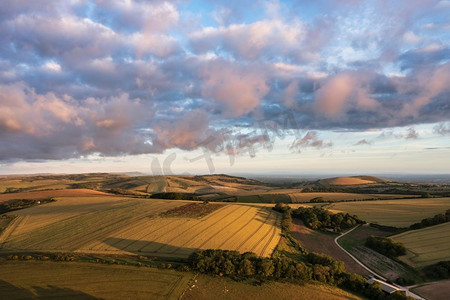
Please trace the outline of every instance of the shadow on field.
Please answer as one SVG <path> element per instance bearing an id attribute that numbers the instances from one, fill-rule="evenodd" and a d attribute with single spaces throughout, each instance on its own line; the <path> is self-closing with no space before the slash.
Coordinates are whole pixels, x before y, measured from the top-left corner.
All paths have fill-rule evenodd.
<path id="1" fill-rule="evenodd" d="M 173 245 L 156 242 L 154 241 L 136 240 L 117 238 L 109 238 L 103 241 L 106 244 L 111 246 L 118 250 L 122 250 L 138 255 L 151 254 L 166 255 L 170 255 L 177 254 L 177 256 L 189 256 L 193 252 L 199 250 L 196 248 L 178 247 Z"/>
<path id="2" fill-rule="evenodd" d="M 80 291 L 73 290 L 69 288 L 52 286 L 43 287 L 41 286 L 31 286 L 35 293 L 33 293 L 27 289 L 15 286 L 5 281 L 0 280 L 0 294 L 3 299 L 46 299 L 51 298 L 68 299 L 100 299 Z"/>

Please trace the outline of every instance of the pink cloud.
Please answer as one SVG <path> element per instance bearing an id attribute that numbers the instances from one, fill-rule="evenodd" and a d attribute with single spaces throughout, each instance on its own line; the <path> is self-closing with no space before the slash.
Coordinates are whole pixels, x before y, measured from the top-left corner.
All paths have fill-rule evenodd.
<path id="1" fill-rule="evenodd" d="M 238 65 L 223 61 L 212 61 L 200 70 L 199 75 L 203 80 L 202 92 L 202 96 L 206 98 L 211 98 L 225 106 L 224 114 L 228 116 L 239 116 L 250 112 L 258 106 L 261 100 L 269 91 L 269 87 L 266 82 L 265 73 L 261 71 L 256 67 Z"/>
<path id="2" fill-rule="evenodd" d="M 370 96 L 370 92 L 367 86 L 370 84 L 371 75 L 364 72 L 343 72 L 328 79 L 322 87 L 315 93 L 315 108 L 318 113 L 334 119 L 342 118 L 350 109 L 354 109 L 362 111 L 369 111 L 377 109 L 380 105 L 377 101 Z"/>

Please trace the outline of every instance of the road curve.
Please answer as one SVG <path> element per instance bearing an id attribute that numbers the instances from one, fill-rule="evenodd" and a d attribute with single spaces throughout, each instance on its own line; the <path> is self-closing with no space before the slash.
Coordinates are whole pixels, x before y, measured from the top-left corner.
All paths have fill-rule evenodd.
<path id="1" fill-rule="evenodd" d="M 342 237 L 351 232 L 357 228 L 362 225 L 358 225 L 349 230 L 335 238 L 334 241 L 337 246 L 349 256 L 357 263 L 373 275 L 376 276 L 384 281 L 388 280 L 384 277 L 375 272 L 369 268 L 361 262 L 351 254 L 338 243 L 338 240 Z M 396 284 L 391 284 L 406 292 L 406 295 L 414 298 L 418 300 L 427 300 L 422 297 L 410 291 L 408 287 L 404 287 Z"/>

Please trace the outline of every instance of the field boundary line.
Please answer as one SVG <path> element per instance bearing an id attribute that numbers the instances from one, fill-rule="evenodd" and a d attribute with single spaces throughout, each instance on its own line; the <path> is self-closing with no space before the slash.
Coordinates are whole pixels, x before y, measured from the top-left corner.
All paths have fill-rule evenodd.
<path id="1" fill-rule="evenodd" d="M 218 234 L 227 228 L 226 226 L 228 226 L 233 223 L 235 222 L 248 212 L 253 207 L 248 207 L 247 210 L 246 210 L 235 218 L 230 222 L 225 225 L 218 231 L 214 232 L 212 236 L 214 236 Z M 203 242 L 198 246 L 195 248 L 199 249 L 203 246 L 209 241 L 211 237 L 209 238 Z M 174 253 L 181 248 L 185 246 L 189 242 L 185 243 L 172 252 L 170 253 Z M 189 241 L 190 242 L 193 240 Z"/>
<path id="2" fill-rule="evenodd" d="M 168 241 L 159 247 L 155 252 L 157 252 L 161 250 L 161 249 L 181 236 L 186 232 L 187 232 L 193 228 L 195 226 L 199 224 L 202 224 L 202 222 L 196 224 L 192 227 L 187 229 L 173 238 Z M 216 221 L 209 226 L 204 229 L 203 229 L 198 233 L 195 235 L 197 236 L 203 233 L 220 222 L 225 218 L 229 216 L 227 214 L 220 219 Z M 231 212 L 228 214 L 232 214 L 239 210 L 240 207 L 238 207 Z M 172 252 L 168 252 L 171 254 L 175 252 L 176 251 Z M 181 248 L 182 246 L 178 247 Z"/>
<path id="3" fill-rule="evenodd" d="M 263 236 L 254 244 L 250 250 L 252 252 L 256 249 L 259 244 L 268 236 L 269 236 L 274 229 L 275 226 L 276 228 L 276 223 L 278 219 L 278 215 L 275 216 L 275 222 L 274 220 L 275 225 L 266 223 L 262 224 L 264 225 L 266 224 L 270 226 L 269 228 Z M 256 231 L 255 235 L 257 233 Z"/>
<path id="4" fill-rule="evenodd" d="M 277 215 L 276 225 L 275 223 L 272 234 L 269 240 L 264 247 L 261 252 L 261 256 L 264 256 L 264 254 L 275 236 L 278 228 L 277 229 L 279 219 L 279 215 Z"/>
<path id="5" fill-rule="evenodd" d="M 207 216 L 203 219 L 198 220 L 198 223 L 195 224 L 191 227 L 187 229 L 178 235 L 177 234 L 177 238 L 180 234 L 182 234 L 195 227 L 210 219 L 214 216 L 218 214 L 230 206 L 225 206 L 215 211 Z M 156 237 L 153 241 L 154 242 L 156 242 L 156 239 L 158 239 L 167 234 L 177 229 L 176 227 L 170 229 L 164 233 Z M 141 250 L 148 246 L 147 244 L 136 251 L 141 252 Z M 156 253 L 156 251 L 150 251 L 148 252 L 155 253 Z M 178 218 L 172 218 L 175 220 L 180 219 Z M 148 235 L 148 234 L 144 236 L 145 237 L 149 236 Z"/>
<path id="6" fill-rule="evenodd" d="M 272 210 L 271 210 L 267 212 L 269 213 L 264 221 L 265 222 L 261 222 L 260 226 L 249 235 L 247 236 L 250 237 L 251 237 L 258 232 L 267 221 L 270 217 L 272 214 Z M 243 247 L 248 240 L 249 238 L 245 239 L 244 240 L 236 249 L 238 252 L 240 248 Z"/>
<path id="7" fill-rule="evenodd" d="M 251 219 L 244 224 L 239 228 L 232 233 L 228 238 L 219 245 L 216 247 L 219 249 L 231 239 L 239 232 L 245 227 L 253 221 L 257 215 L 259 209 L 258 207 L 255 213 Z"/>
<path id="8" fill-rule="evenodd" d="M 0 248 L 3 248 L 7 240 L 11 235 L 17 227 L 21 221 L 21 218 L 22 220 L 23 216 L 17 216 L 5 229 L 0 236 Z"/>

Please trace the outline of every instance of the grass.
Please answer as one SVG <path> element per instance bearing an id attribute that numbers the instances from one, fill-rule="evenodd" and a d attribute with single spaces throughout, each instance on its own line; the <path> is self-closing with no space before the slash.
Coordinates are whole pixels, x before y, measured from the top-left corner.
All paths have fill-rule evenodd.
<path id="1" fill-rule="evenodd" d="M 17 216 L 11 215 L 1 215 L 0 218 L 0 236 L 1 236 L 3 232 L 9 225 L 14 219 Z"/>
<path id="2" fill-rule="evenodd" d="M 387 236 L 391 233 L 367 226 L 361 226 L 339 239 L 338 241 L 340 245 L 372 270 L 390 280 L 395 280 L 400 277 L 410 279 L 417 280 L 416 275 L 412 270 L 393 260 L 380 254 L 377 252 L 364 246 L 366 238 L 372 235 L 379 236 Z"/>
<path id="3" fill-rule="evenodd" d="M 377 236 L 383 236 L 381 237 L 387 236 L 391 233 L 384 231 L 368 226 L 360 226 L 348 234 L 344 236 L 339 239 L 339 244 L 346 249 L 351 249 L 354 247 L 360 246 L 364 244 L 367 238 L 372 235 Z"/>
<path id="4" fill-rule="evenodd" d="M 168 270 L 162 270 L 150 268 L 140 268 L 128 266 L 102 265 L 90 263 L 68 262 L 33 261 L 19 262 L 8 261 L 2 263 L 0 270 L 0 293 L 3 299 L 26 299 L 37 298 L 41 299 L 54 298 L 62 299 L 66 298 L 79 299 L 178 299 L 187 287 L 189 280 L 194 276 L 190 273 L 185 273 Z"/>
<path id="5" fill-rule="evenodd" d="M 243 282 L 237 282 L 227 278 L 204 275 L 199 275 L 182 297 L 182 300 L 191 300 L 202 299 L 206 300 L 231 299 L 236 299 L 240 300 L 249 299 L 259 299 L 263 300 L 282 299 L 304 299 L 317 300 L 328 299 L 332 300 L 343 299 L 359 299 L 358 297 L 332 286 L 319 284 L 306 284 L 302 285 L 277 282 L 266 282 L 260 285 Z"/>
<path id="6" fill-rule="evenodd" d="M 419 222 L 423 219 L 443 212 L 450 207 L 450 198 L 426 198 L 422 199 L 413 199 L 391 200 L 344 202 L 330 204 L 327 208 L 333 210 L 346 212 L 352 215 L 356 215 L 361 219 L 367 222 L 376 223 L 382 225 L 398 227 L 407 227 L 414 223 Z"/>
<path id="7" fill-rule="evenodd" d="M 421 267 L 433 264 L 442 261 L 450 260 L 450 222 L 417 230 L 408 231 L 391 237 L 396 241 L 403 243 L 407 250 L 407 255 L 401 257 L 401 260 L 413 267 Z"/>
<path id="8" fill-rule="evenodd" d="M 293 237 L 298 240 L 301 245 L 307 250 L 311 252 L 322 253 L 330 256 L 337 260 L 344 262 L 345 267 L 347 271 L 351 273 L 355 273 L 365 275 L 369 274 L 366 270 L 359 265 L 350 257 L 337 246 L 334 241 L 337 235 L 335 234 L 311 230 L 304 225 L 303 222 L 294 218 L 291 230 Z"/>

